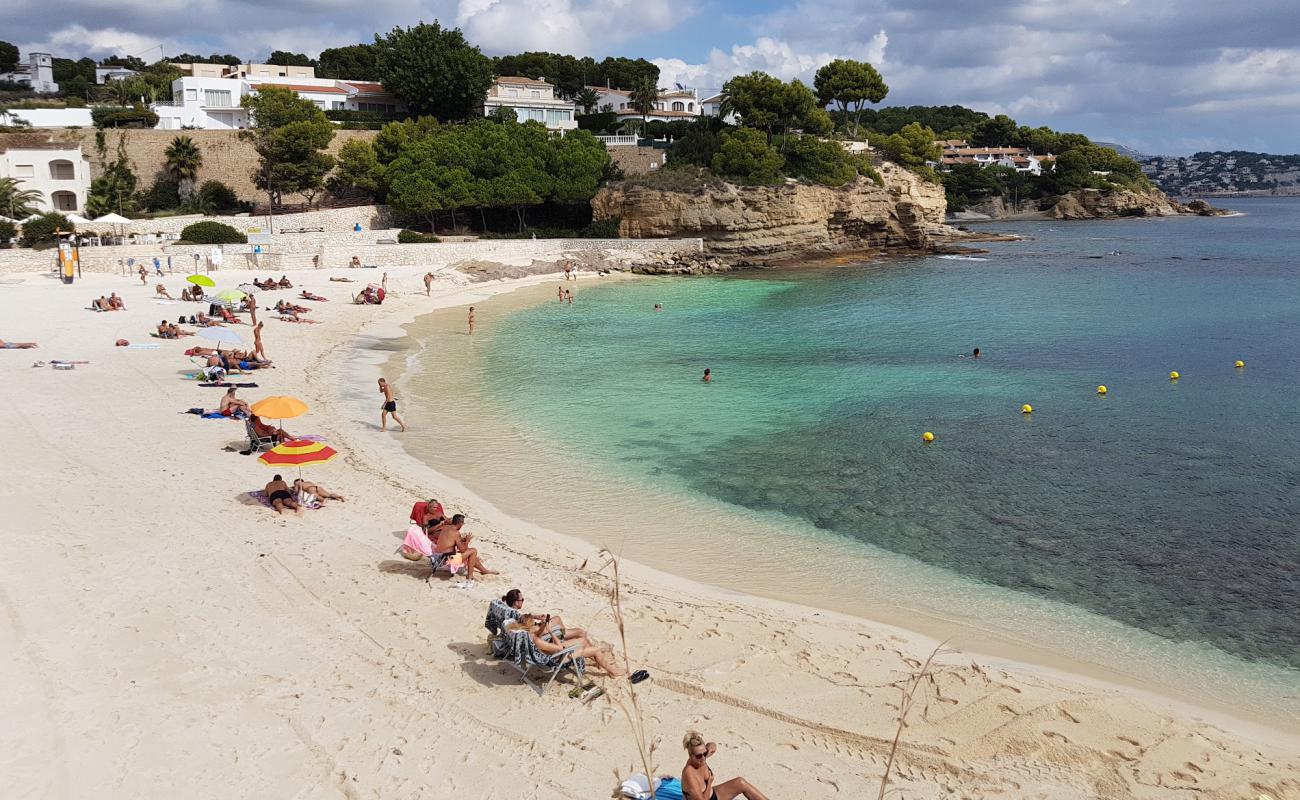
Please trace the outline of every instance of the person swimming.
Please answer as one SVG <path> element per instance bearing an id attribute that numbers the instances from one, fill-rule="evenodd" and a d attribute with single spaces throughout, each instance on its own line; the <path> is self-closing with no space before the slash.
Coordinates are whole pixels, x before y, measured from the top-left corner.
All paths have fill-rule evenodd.
<path id="1" fill-rule="evenodd" d="M 702 382 L 711 383 L 711 368 L 706 368 L 703 373 Z"/>

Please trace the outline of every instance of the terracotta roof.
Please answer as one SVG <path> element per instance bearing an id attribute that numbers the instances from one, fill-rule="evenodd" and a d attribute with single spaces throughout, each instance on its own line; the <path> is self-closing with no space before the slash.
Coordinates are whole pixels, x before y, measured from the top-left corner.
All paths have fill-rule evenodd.
<path id="1" fill-rule="evenodd" d="M 341 81 L 339 82 L 356 89 L 359 94 L 388 94 L 381 83 L 370 81 Z"/>
<path id="2" fill-rule="evenodd" d="M 533 79 L 515 76 L 502 76 L 494 79 L 494 83 L 507 83 L 533 85 L 550 86 L 551 84 L 544 80 Z"/>
<path id="3" fill-rule="evenodd" d="M 250 88 L 259 90 L 261 86 L 273 86 L 299 92 L 338 94 L 349 94 L 346 90 L 333 86 L 315 86 L 295 84 L 287 84 L 271 82 L 264 82 L 260 83 L 250 83 Z"/>
<path id="4" fill-rule="evenodd" d="M 599 93 L 616 93 L 626 95 L 630 95 L 629 91 L 624 90 L 617 88 L 598 86 L 586 86 L 585 88 L 590 89 Z"/>

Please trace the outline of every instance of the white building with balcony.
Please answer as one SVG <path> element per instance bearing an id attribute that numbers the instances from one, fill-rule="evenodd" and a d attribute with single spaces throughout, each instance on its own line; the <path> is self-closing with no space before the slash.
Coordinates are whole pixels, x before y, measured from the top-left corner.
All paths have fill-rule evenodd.
<path id="1" fill-rule="evenodd" d="M 78 147 L 68 147 L 63 145 L 14 147 L 0 147 L 0 178 L 15 178 L 20 190 L 36 190 L 41 196 L 36 205 L 41 212 L 56 211 L 63 213 L 84 212 L 91 179 L 89 160 Z M 11 216 L 11 209 L 0 208 L 0 215 Z"/>
<path id="2" fill-rule="evenodd" d="M 645 116 L 646 120 L 666 122 L 695 119 L 703 113 L 703 106 L 695 89 L 687 88 L 678 88 L 673 90 L 661 90 L 652 111 Z M 615 113 L 619 121 L 642 120 L 642 114 L 633 108 L 632 92 L 613 88 L 592 86 L 586 87 L 599 95 L 597 110 Z"/>
<path id="3" fill-rule="evenodd" d="M 310 100 L 323 110 L 374 111 L 393 113 L 404 111 L 407 107 L 375 82 L 347 81 L 309 77 L 271 75 L 252 77 L 181 77 L 172 83 L 173 100 L 154 103 L 150 108 L 159 115 L 158 129 L 175 130 L 186 128 L 221 130 L 249 128 L 251 124 L 250 114 L 242 106 L 243 98 L 257 92 L 261 86 L 273 85 L 292 90 L 300 97 Z M 310 70 L 312 68 L 282 68 Z"/>
<path id="4" fill-rule="evenodd" d="M 535 121 L 541 122 L 549 130 L 562 132 L 576 129 L 575 108 L 571 102 L 555 97 L 554 86 L 544 80 L 508 76 L 495 78 L 489 89 L 483 107 L 484 115 L 489 117 L 496 108 L 509 108 L 514 111 L 518 122 Z"/>

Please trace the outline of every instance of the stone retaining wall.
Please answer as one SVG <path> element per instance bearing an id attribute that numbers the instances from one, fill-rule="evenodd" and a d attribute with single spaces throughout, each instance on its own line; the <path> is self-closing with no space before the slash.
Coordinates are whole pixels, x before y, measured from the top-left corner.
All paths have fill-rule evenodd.
<path id="1" fill-rule="evenodd" d="M 319 268 L 333 270 L 346 268 L 353 255 L 358 256 L 364 265 L 382 268 L 414 266 L 431 269 L 446 267 L 465 261 L 525 262 L 533 260 L 553 260 L 585 253 L 604 253 L 616 258 L 629 258 L 654 253 L 703 251 L 702 239 L 598 240 L 594 239 L 486 240 L 400 245 L 360 244 L 307 246 L 305 239 L 296 250 L 278 237 L 268 253 L 252 253 L 252 245 L 227 245 L 218 247 L 203 245 L 133 245 L 80 248 L 82 272 L 115 273 L 123 270 L 122 262 L 134 258 L 137 266 L 143 261 L 152 273 L 152 258 L 158 256 L 165 262 L 170 255 L 174 273 L 192 272 L 195 254 L 205 270 L 212 250 L 222 250 L 222 271 L 237 270 L 267 273 L 312 268 L 312 256 L 320 256 Z M 0 273 L 52 271 L 55 267 L 56 250 L 0 249 Z"/>
<path id="2" fill-rule="evenodd" d="M 121 228 L 110 225 L 83 224 L 76 227 L 79 232 L 114 232 L 120 230 L 126 233 L 179 235 L 186 226 L 197 222 L 212 221 L 228 225 L 244 233 L 267 232 L 269 224 L 273 224 L 277 237 L 300 235 L 317 237 L 329 242 L 373 241 L 379 238 L 395 238 L 396 230 L 390 230 L 392 220 L 388 207 L 371 205 L 346 208 L 323 209 L 318 211 L 276 214 L 272 220 L 265 215 L 253 216 L 246 215 L 224 216 L 183 215 L 136 221 Z M 284 232 L 304 228 L 324 228 L 324 233 L 288 234 Z M 358 223 L 362 225 L 363 231 L 354 234 L 353 227 Z"/>

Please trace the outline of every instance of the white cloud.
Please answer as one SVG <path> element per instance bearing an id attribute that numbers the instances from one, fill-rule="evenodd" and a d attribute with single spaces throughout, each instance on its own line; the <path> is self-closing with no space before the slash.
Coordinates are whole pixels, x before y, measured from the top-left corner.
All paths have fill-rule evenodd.
<path id="1" fill-rule="evenodd" d="M 635 37 L 670 29 L 690 16 L 668 0 L 479 0 L 460 0 L 455 19 L 470 40 L 489 52 L 517 52 L 533 50 L 589 55 Z"/>
<path id="2" fill-rule="evenodd" d="M 713 49 L 704 63 L 691 63 L 675 58 L 663 58 L 651 59 L 661 70 L 660 84 L 667 85 L 676 83 L 703 88 L 707 91 L 717 91 L 730 77 L 755 71 L 762 71 L 784 80 L 798 78 L 811 85 L 814 73 L 823 65 L 838 58 L 866 61 L 878 65 L 884 64 L 889 37 L 883 28 L 869 40 L 839 52 L 800 50 L 788 42 L 768 37 L 760 37 L 750 44 L 733 45 L 729 51 Z"/>
<path id="3" fill-rule="evenodd" d="M 159 45 L 165 45 L 164 40 L 112 28 L 105 28 L 92 30 L 78 24 L 65 27 L 51 34 L 45 41 L 30 43 L 22 47 L 23 52 L 38 51 L 52 52 L 56 55 L 71 54 L 101 57 L 117 54 L 122 55 L 141 54 L 147 61 L 157 57 Z"/>

